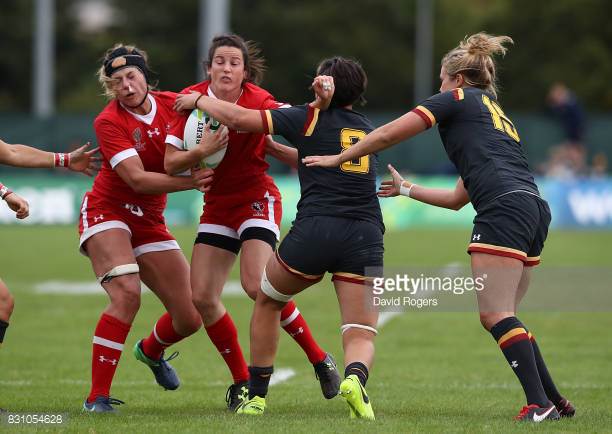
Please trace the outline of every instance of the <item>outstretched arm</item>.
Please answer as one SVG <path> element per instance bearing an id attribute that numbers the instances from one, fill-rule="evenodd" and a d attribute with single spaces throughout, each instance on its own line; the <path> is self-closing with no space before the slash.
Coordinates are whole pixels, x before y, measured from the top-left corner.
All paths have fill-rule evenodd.
<path id="1" fill-rule="evenodd" d="M 378 194 L 379 197 L 394 197 L 398 195 L 403 195 L 424 203 L 440 207 L 454 210 L 458 210 L 470 202 L 468 194 L 464 186 L 462 178 L 459 178 L 454 189 L 441 189 L 424 187 L 410 182 L 404 179 L 395 169 L 392 165 L 388 165 L 388 167 L 393 179 L 389 181 L 383 181 Z"/>
<path id="2" fill-rule="evenodd" d="M 376 129 L 369 134 L 359 142 L 340 154 L 328 156 L 311 156 L 305 157 L 302 161 L 307 166 L 312 166 L 335 167 L 347 161 L 354 160 L 366 155 L 374 153 L 385 149 L 402 141 L 410 138 L 425 130 L 427 126 L 424 121 L 417 115 L 410 111 L 399 118 Z"/>
<path id="3" fill-rule="evenodd" d="M 197 107 L 197 108 L 207 113 L 212 117 L 230 129 L 235 131 L 239 130 L 259 133 L 264 132 L 264 124 L 259 110 L 248 109 L 235 104 L 206 96 L 197 92 L 193 92 L 189 94 L 179 94 L 174 105 L 175 111 L 192 110 Z"/>
<path id="4" fill-rule="evenodd" d="M 17 167 L 38 168 L 66 167 L 73 171 L 82 172 L 90 176 L 98 169 L 98 164 L 101 159 L 95 155 L 99 149 L 97 148 L 90 150 L 86 149 L 91 145 L 87 143 L 71 153 L 54 153 L 40 150 L 27 145 L 17 144 L 12 145 L 0 140 L 0 163 Z"/>
<path id="5" fill-rule="evenodd" d="M 298 153 L 297 149 L 289 146 L 287 146 L 273 140 L 272 136 L 266 134 L 265 141 L 265 148 L 266 154 L 271 156 L 285 164 L 297 170 L 298 162 Z"/>
<path id="6" fill-rule="evenodd" d="M 29 205 L 27 201 L 20 196 L 10 190 L 1 183 L 0 184 L 0 197 L 6 202 L 10 209 L 16 213 L 16 218 L 21 219 L 25 219 L 29 214 Z"/>

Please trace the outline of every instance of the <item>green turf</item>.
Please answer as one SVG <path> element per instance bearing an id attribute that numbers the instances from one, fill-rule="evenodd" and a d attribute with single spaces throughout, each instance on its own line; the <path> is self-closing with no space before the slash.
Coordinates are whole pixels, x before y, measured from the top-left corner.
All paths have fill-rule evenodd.
<path id="1" fill-rule="evenodd" d="M 537 337 L 550 368 L 561 389 L 579 408 L 576 419 L 521 427 L 511 420 L 523 404 L 522 390 L 489 334 L 480 328 L 476 313 L 442 313 L 410 312 L 394 318 L 383 329 L 377 340 L 377 358 L 368 387 L 378 421 L 371 423 L 350 420 L 342 399 L 323 400 L 311 367 L 297 346 L 283 335 L 276 367 L 295 369 L 296 376 L 270 389 L 267 414 L 261 418 L 238 417 L 224 410 L 224 394 L 230 378 L 221 359 L 203 331 L 175 346 L 182 354 L 173 361 L 184 384 L 176 392 L 164 392 L 155 384 L 149 370 L 125 351 L 111 392 L 126 403 L 120 415 L 102 417 L 81 413 L 80 408 L 88 389 L 92 332 L 106 301 L 105 295 L 39 295 L 32 290 L 36 283 L 49 280 L 93 280 L 88 261 L 76 252 L 77 237 L 74 228 L 1 227 L 0 273 L 16 297 L 16 308 L 0 356 L 0 405 L 16 412 L 63 413 L 70 418 L 61 429 L 67 432 L 346 432 L 515 432 L 519 430 L 545 432 L 612 432 L 609 397 L 612 391 L 612 315 L 608 312 L 529 312 L 520 316 Z M 465 231 L 418 231 L 386 235 L 386 264 L 392 266 L 438 266 L 454 262 L 469 263 L 464 251 L 469 234 Z M 612 243 L 612 232 L 552 232 L 543 257 L 545 266 L 609 266 L 609 247 Z M 338 308 L 327 280 L 297 297 L 297 303 L 321 345 L 341 359 Z M 163 309 L 154 297 L 147 292 L 126 344 L 127 349 L 148 332 Z M 248 326 L 252 304 L 245 296 L 224 299 L 237 324 L 244 349 L 248 352 Z M 174 233 L 188 252 L 192 237 L 191 229 L 175 229 Z M 21 432 L 32 428 L 0 425 L 0 432 Z"/>

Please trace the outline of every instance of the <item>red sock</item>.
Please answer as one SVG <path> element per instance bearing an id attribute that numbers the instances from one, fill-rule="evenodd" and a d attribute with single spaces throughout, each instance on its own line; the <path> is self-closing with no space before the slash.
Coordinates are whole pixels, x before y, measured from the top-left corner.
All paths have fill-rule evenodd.
<path id="1" fill-rule="evenodd" d="M 289 301 L 281 312 L 281 318 L 280 325 L 298 344 L 304 351 L 312 364 L 320 362 L 326 357 L 326 353 L 320 348 L 314 339 L 306 322 L 293 301 Z"/>
<path id="2" fill-rule="evenodd" d="M 172 318 L 167 311 L 165 314 L 161 316 L 155 325 L 151 334 L 147 338 L 142 341 L 142 349 L 146 356 L 154 360 L 159 360 L 161 357 L 164 350 L 173 344 L 178 342 L 184 338 L 175 331 L 172 322 Z"/>
<path id="3" fill-rule="evenodd" d="M 211 340 L 223 358 L 231 373 L 235 383 L 249 380 L 248 368 L 241 349 L 238 339 L 237 330 L 231 316 L 226 312 L 224 316 L 220 318 L 217 322 L 205 328 L 208 335 Z"/>
<path id="4" fill-rule="evenodd" d="M 88 400 L 90 403 L 98 396 L 109 396 L 112 380 L 118 364 L 131 325 L 124 323 L 113 317 L 103 313 L 96 327 L 93 339 L 92 366 L 92 385 Z"/>

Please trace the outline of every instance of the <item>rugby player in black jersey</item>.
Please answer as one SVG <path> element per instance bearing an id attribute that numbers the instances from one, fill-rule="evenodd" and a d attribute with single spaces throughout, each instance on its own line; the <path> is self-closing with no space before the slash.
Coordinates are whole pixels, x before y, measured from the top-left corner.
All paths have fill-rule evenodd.
<path id="1" fill-rule="evenodd" d="M 497 102 L 494 54 L 506 54 L 505 43 L 512 43 L 512 38 L 478 33 L 466 39 L 442 58 L 440 76 L 441 82 L 440 93 L 429 98 L 407 114 L 377 129 L 351 148 L 336 156 L 310 156 L 302 160 L 309 168 L 334 167 L 384 149 L 413 136 L 437 124 L 442 141 L 449 158 L 458 170 L 460 177 L 454 190 L 430 189 L 407 182 L 390 166 L 394 180 L 383 183 L 379 195 L 385 198 L 401 194 L 429 204 L 456 210 L 471 202 L 477 212 L 468 250 L 471 255 L 473 277 L 486 276 L 484 290 L 477 292 L 481 324 L 492 334 L 523 387 L 528 402 L 515 419 L 535 422 L 573 416 L 575 411 L 571 403 L 560 395 L 547 369 L 534 337 L 516 315 L 517 306 L 528 289 L 531 267 L 538 264 L 551 218 L 548 204 L 541 197 L 529 167 L 516 129 Z"/>
<path id="2" fill-rule="evenodd" d="M 351 417 L 374 420 L 371 403 L 364 387 L 374 358 L 374 339 L 378 314 L 371 301 L 371 290 L 366 283 L 367 267 L 381 270 L 383 263 L 383 221 L 376 190 L 376 155 L 367 155 L 333 168 L 306 169 L 302 163 L 298 165 L 301 194 L 296 218 L 290 231 L 266 266 L 251 323 L 251 359 L 249 389 L 249 397 L 236 412 L 246 414 L 262 414 L 278 342 L 279 316 L 282 308 L 294 295 L 320 281 L 326 272 L 331 273 L 341 311 L 345 369 L 345 378 L 338 391 L 348 402 Z M 282 135 L 298 149 L 293 156 L 294 162 L 312 152 L 331 155 L 351 147 L 375 128 L 366 117 L 352 109 L 354 104 L 361 101 L 367 85 L 367 77 L 360 64 L 350 59 L 335 57 L 321 61 L 312 87 L 319 99 L 313 104 L 270 110 L 251 110 L 197 94 L 177 97 L 179 109 L 198 107 L 233 130 Z M 329 107 L 324 112 L 318 106 Z"/>

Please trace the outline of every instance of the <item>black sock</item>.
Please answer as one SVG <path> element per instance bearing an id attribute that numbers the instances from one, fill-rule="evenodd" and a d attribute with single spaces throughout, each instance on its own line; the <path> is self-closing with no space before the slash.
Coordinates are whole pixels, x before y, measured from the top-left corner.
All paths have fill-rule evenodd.
<path id="1" fill-rule="evenodd" d="M 552 401 L 555 405 L 559 405 L 563 398 L 560 394 L 555 385 L 544 361 L 539 348 L 532 334 L 528 331 L 534 354 L 539 375 L 546 394 L 550 401 Z"/>
<path id="2" fill-rule="evenodd" d="M 345 371 L 345 378 L 351 375 L 356 375 L 360 381 L 361 385 L 365 387 L 369 374 L 368 369 L 364 363 L 358 362 L 353 362 L 346 366 Z"/>
<path id="3" fill-rule="evenodd" d="M 9 323 L 2 320 L 0 320 L 0 347 L 3 341 L 7 327 L 8 329 Z"/>
<path id="4" fill-rule="evenodd" d="M 268 388 L 271 376 L 273 372 L 273 367 L 263 367 L 249 366 L 249 400 L 256 396 L 264 398 L 267 394 Z"/>
<path id="5" fill-rule="evenodd" d="M 515 317 L 509 317 L 502 320 L 493 326 L 490 331 L 519 380 L 524 390 L 528 405 L 535 404 L 542 407 L 547 407 L 549 401 L 543 387 L 538 371 L 535 358 L 534 351 L 526 330 L 522 323 Z"/>

